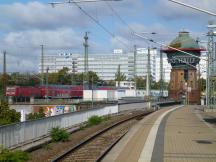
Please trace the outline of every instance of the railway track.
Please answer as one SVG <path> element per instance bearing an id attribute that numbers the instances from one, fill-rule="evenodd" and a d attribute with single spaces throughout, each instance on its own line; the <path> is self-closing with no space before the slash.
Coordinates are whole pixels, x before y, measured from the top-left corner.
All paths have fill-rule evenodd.
<path id="1" fill-rule="evenodd" d="M 137 122 L 137 120 L 139 120 L 144 116 L 149 114 L 153 111 L 148 111 L 150 112 L 146 112 L 138 114 L 137 114 L 129 118 L 122 120 L 117 123 L 113 124 L 113 125 L 102 130 L 91 136 L 87 139 L 76 145 L 70 149 L 59 156 L 52 160 L 52 162 L 96 162 L 100 161 L 113 146 L 126 134 L 133 124 Z"/>

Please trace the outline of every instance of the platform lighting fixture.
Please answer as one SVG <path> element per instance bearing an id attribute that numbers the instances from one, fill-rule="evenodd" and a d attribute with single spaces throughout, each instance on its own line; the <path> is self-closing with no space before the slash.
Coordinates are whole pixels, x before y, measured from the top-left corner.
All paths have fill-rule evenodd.
<path id="1" fill-rule="evenodd" d="M 179 1 L 173 0 L 167 0 L 177 4 L 190 8 L 204 13 L 208 14 L 212 16 L 216 16 L 216 13 L 211 12 L 197 7 L 184 3 Z"/>
<path id="2" fill-rule="evenodd" d="M 55 7 L 55 5 L 63 4 L 74 3 L 89 3 L 93 2 L 108 1 L 123 1 L 121 0 L 66 0 L 68 1 L 58 2 L 51 2 L 47 3 L 49 4 L 53 7 Z"/>

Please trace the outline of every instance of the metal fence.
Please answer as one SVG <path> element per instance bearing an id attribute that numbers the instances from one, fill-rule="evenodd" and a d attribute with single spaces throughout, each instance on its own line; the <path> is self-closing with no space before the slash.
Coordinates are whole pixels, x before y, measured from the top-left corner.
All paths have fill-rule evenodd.
<path id="1" fill-rule="evenodd" d="M 92 98 L 87 99 L 83 100 L 85 99 L 35 99 L 31 101 L 27 100 L 23 99 L 25 100 L 19 101 L 15 99 L 17 98 L 14 98 L 13 102 L 10 103 L 15 105 L 18 104 L 45 104 L 49 103 L 50 105 L 50 103 L 55 104 L 76 104 L 90 102 L 94 102 L 95 103 L 99 102 L 104 103 L 117 102 L 117 100 L 111 99 L 100 99 L 102 98 L 98 99 L 94 98 L 93 101 L 92 100 Z"/>
<path id="2" fill-rule="evenodd" d="M 39 138 L 45 135 L 49 134 L 50 130 L 54 127 L 58 127 L 65 128 L 87 121 L 87 120 L 90 116 L 95 115 L 101 116 L 111 114 L 118 113 L 118 105 L 115 105 L 111 106 L 107 106 L 102 108 L 90 109 L 83 111 L 81 111 L 70 113 L 54 116 L 45 118 L 38 120 L 22 122 L 14 124 L 2 126 L 0 128 L 0 145 L 2 145 L 7 148 L 19 144 L 35 139 Z"/>

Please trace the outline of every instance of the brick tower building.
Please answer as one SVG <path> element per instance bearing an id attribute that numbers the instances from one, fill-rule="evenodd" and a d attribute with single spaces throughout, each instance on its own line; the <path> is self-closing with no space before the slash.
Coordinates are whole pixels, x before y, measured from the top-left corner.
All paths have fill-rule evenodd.
<path id="1" fill-rule="evenodd" d="M 186 54 L 171 48 L 163 49 L 163 53 L 164 52 L 167 54 L 168 60 L 172 67 L 172 68 L 170 76 L 169 90 L 168 88 L 169 93 L 169 97 L 173 99 L 179 101 L 183 101 L 184 99 L 187 103 L 194 104 L 199 104 L 200 102 L 200 90 L 198 82 L 198 78 L 196 66 L 199 62 L 200 60 L 199 58 L 202 50 L 199 46 L 197 42 L 189 36 L 189 32 L 182 31 L 184 32 L 179 32 L 179 35 L 171 42 L 169 46 L 176 48 L 182 51 L 184 51 L 193 55 L 195 55 L 193 56 Z"/>

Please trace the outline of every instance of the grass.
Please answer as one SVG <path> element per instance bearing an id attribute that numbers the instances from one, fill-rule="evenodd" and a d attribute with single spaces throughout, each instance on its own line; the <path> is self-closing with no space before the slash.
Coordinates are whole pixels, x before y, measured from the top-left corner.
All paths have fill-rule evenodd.
<path id="1" fill-rule="evenodd" d="M 95 115 L 93 116 L 92 116 L 88 119 L 87 124 L 87 126 L 91 126 L 100 124 L 103 120 L 103 118 L 99 116 Z"/>
<path id="2" fill-rule="evenodd" d="M 51 144 L 47 143 L 46 143 L 42 145 L 42 148 L 46 150 L 51 150 L 52 149 Z"/>
<path id="3" fill-rule="evenodd" d="M 58 127 L 54 127 L 53 129 L 52 127 L 51 133 L 51 137 L 53 142 L 64 142 L 69 140 L 69 133 L 67 131 L 63 129 Z"/>
<path id="4" fill-rule="evenodd" d="M 20 150 L 12 151 L 8 149 L 6 149 L 2 147 L 0 147 L 0 162 L 25 162 L 29 160 L 29 155 L 25 152 Z"/>
<path id="5" fill-rule="evenodd" d="M 109 116 L 105 116 L 101 117 L 96 115 L 94 115 L 90 117 L 87 122 L 82 125 L 81 128 L 82 129 L 84 129 L 86 127 L 97 125 L 103 122 L 111 119 L 111 116 L 107 115 Z"/>

